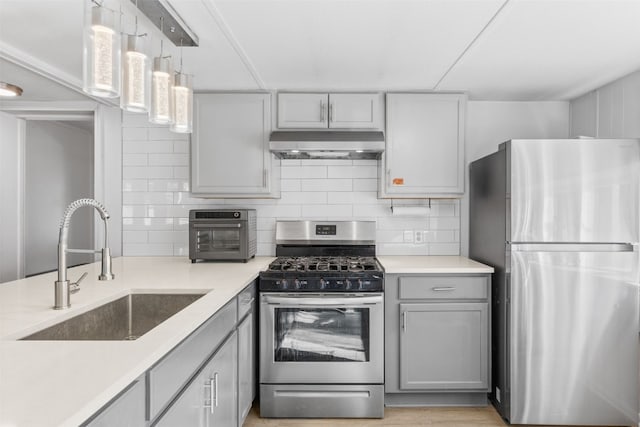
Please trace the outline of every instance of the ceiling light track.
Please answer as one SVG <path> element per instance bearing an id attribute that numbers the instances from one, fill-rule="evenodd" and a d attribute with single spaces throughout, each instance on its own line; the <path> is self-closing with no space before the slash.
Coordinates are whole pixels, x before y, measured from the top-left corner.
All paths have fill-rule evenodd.
<path id="1" fill-rule="evenodd" d="M 175 46 L 193 47 L 198 46 L 199 40 L 196 34 L 190 29 L 171 5 L 165 0 L 130 0 L 143 14 L 147 16 Z M 160 28 L 161 19 L 164 23 L 163 28 Z"/>

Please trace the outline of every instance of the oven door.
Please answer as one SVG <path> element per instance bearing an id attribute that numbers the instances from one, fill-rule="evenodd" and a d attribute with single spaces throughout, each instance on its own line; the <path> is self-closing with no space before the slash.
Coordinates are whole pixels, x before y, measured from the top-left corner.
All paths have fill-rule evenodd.
<path id="1" fill-rule="evenodd" d="M 260 374 L 261 383 L 281 384 L 328 383 L 340 384 L 359 383 L 383 383 L 383 339 L 384 335 L 383 318 L 383 295 L 379 293 L 336 294 L 261 293 Z"/>
<path id="2" fill-rule="evenodd" d="M 248 252 L 246 230 L 246 223 L 242 221 L 224 221 L 216 222 L 209 221 L 200 223 L 190 223 L 190 258 L 195 259 L 241 259 L 246 257 Z"/>

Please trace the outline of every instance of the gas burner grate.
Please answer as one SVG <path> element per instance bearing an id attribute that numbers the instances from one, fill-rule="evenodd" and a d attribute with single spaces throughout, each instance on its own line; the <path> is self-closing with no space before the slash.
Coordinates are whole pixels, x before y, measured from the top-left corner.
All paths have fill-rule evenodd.
<path id="1" fill-rule="evenodd" d="M 377 271 L 381 269 L 374 257 L 280 257 L 270 264 L 269 271 L 279 271 L 286 272 L 290 271 L 301 272 L 356 272 Z"/>

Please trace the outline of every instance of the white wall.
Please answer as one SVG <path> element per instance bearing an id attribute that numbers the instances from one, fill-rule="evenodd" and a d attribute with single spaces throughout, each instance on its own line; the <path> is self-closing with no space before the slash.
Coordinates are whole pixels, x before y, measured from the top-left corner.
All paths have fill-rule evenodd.
<path id="1" fill-rule="evenodd" d="M 78 198 L 93 198 L 93 133 L 61 122 L 28 120 L 26 127 L 25 152 L 25 276 L 53 270 L 57 268 L 57 248 L 60 220 L 68 204 Z M 89 249 L 93 247 L 93 225 L 95 210 L 88 208 L 80 208 L 74 215 L 69 231 L 69 247 Z M 68 266 L 84 262 L 93 262 L 93 256 L 84 254 L 70 254 Z"/>
<path id="2" fill-rule="evenodd" d="M 640 71 L 637 71 L 571 101 L 571 136 L 587 136 L 605 138 L 640 138 Z"/>
<path id="3" fill-rule="evenodd" d="M 22 226 L 22 203 L 21 194 L 18 190 L 22 185 L 22 175 L 20 165 L 21 157 L 21 135 L 24 131 L 24 121 L 16 118 L 12 115 L 0 112 L 0 199 L 3 203 L 0 203 L 0 283 L 15 280 L 23 275 L 22 255 L 21 248 L 22 241 L 20 233 Z"/>
<path id="4" fill-rule="evenodd" d="M 467 108 L 466 151 L 466 187 L 465 195 L 461 202 L 461 254 L 468 255 L 469 199 L 468 163 L 497 151 L 499 144 L 509 139 L 546 138 L 567 138 L 569 134 L 569 102 L 511 102 L 469 101 Z"/>

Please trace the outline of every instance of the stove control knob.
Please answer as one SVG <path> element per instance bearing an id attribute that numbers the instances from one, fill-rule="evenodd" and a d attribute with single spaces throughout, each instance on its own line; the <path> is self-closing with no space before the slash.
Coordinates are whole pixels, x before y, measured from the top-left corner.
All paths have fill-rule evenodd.
<path id="1" fill-rule="evenodd" d="M 300 283 L 299 279 L 296 278 L 294 281 L 295 289 L 300 289 Z"/>
<path id="2" fill-rule="evenodd" d="M 327 284 L 327 283 L 322 277 L 319 282 L 320 284 L 320 289 L 325 289 Z"/>
<path id="3" fill-rule="evenodd" d="M 345 289 L 347 290 L 351 290 L 352 288 L 352 284 L 350 280 L 346 279 L 345 282 Z"/>
<path id="4" fill-rule="evenodd" d="M 360 279 L 358 279 L 358 287 L 357 287 L 359 290 L 363 290 L 364 285 L 363 284 L 362 280 Z"/>
<path id="5" fill-rule="evenodd" d="M 280 288 L 283 290 L 287 290 L 288 288 L 288 283 L 286 279 L 282 279 L 280 283 Z"/>

